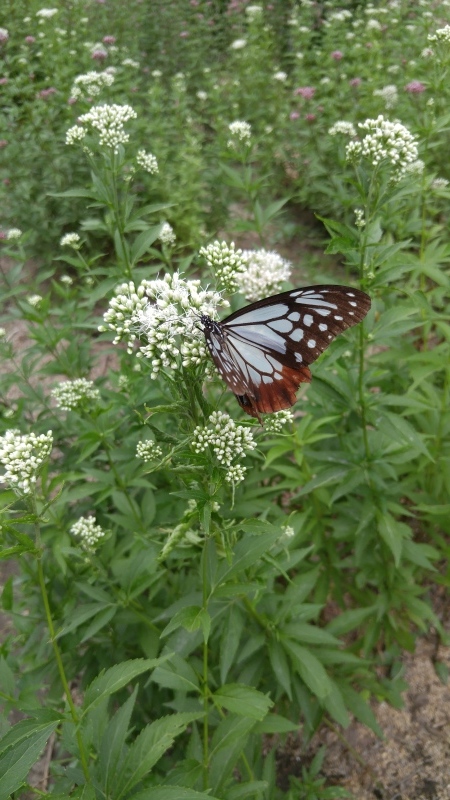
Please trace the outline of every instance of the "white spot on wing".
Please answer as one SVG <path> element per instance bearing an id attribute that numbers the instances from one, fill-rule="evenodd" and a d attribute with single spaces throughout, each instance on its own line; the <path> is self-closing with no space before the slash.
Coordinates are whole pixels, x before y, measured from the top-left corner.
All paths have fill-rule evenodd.
<path id="1" fill-rule="evenodd" d="M 338 315 L 335 315 L 334 318 L 336 321 L 342 321 L 343 319 L 343 317 Z"/>
<path id="2" fill-rule="evenodd" d="M 309 339 L 307 343 L 308 347 L 313 348 L 316 346 L 316 341 L 312 339 Z"/>
<path id="3" fill-rule="evenodd" d="M 270 328 L 277 331 L 284 332 L 289 332 L 292 328 L 292 323 L 287 319 L 281 319 L 273 320 L 267 323 Z"/>
<path id="4" fill-rule="evenodd" d="M 303 321 L 306 326 L 309 327 L 313 324 L 313 320 L 314 321 L 312 316 L 308 314 L 305 314 L 303 318 Z"/>
<path id="5" fill-rule="evenodd" d="M 300 313 L 296 311 L 294 311 L 288 315 L 288 319 L 294 322 L 296 322 L 300 320 Z"/>
<path id="6" fill-rule="evenodd" d="M 281 303 L 277 303 L 273 305 L 269 305 L 246 312 L 244 308 L 242 313 L 238 313 L 237 317 L 228 324 L 232 325 L 251 324 L 261 322 L 265 322 L 274 317 L 282 317 L 288 310 L 288 306 Z M 225 324 L 227 324 L 227 320 L 224 320 Z"/>
<path id="7" fill-rule="evenodd" d="M 300 362 L 304 361 L 303 360 L 301 353 L 296 352 L 295 355 L 295 359 Z"/>
<path id="8" fill-rule="evenodd" d="M 328 328 L 328 326 L 324 323 L 320 323 L 319 325 L 319 329 L 322 331 L 326 331 Z"/>
<path id="9" fill-rule="evenodd" d="M 303 339 L 304 333 L 303 329 L 299 327 L 294 330 L 289 336 L 290 339 L 297 342 L 301 341 Z"/>

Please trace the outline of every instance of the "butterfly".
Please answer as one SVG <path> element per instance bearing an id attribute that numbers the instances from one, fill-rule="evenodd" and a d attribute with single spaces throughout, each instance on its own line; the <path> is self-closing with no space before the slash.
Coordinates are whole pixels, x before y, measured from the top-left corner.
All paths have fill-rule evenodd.
<path id="1" fill-rule="evenodd" d="M 296 401 L 296 391 L 301 383 L 312 381 L 309 367 L 338 335 L 350 327 L 362 321 L 370 309 L 371 301 L 367 294 L 352 287 L 336 285 L 315 285 L 284 292 L 255 302 L 230 315 L 221 323 L 201 314 L 200 321 L 210 354 L 221 376 L 247 414 L 260 419 L 260 413 L 272 413 L 291 407 Z"/>

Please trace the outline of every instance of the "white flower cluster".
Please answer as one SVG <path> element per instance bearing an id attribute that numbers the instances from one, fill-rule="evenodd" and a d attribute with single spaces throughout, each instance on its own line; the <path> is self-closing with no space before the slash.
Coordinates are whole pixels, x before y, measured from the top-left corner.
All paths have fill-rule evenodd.
<path id="1" fill-rule="evenodd" d="M 96 522 L 94 516 L 83 517 L 82 515 L 70 528 L 70 533 L 81 540 L 80 543 L 82 549 L 92 553 L 95 549 L 99 541 L 105 536 L 105 531 Z"/>
<path id="2" fill-rule="evenodd" d="M 103 317 L 105 325 L 99 326 L 99 332 L 106 332 L 108 329 L 117 333 L 112 343 L 116 344 L 123 339 L 127 340 L 128 353 L 131 353 L 136 336 L 135 330 L 136 326 L 136 320 L 141 312 L 148 306 L 148 300 L 146 296 L 146 288 L 149 281 L 144 281 L 136 288 L 133 282 L 125 283 L 118 286 L 115 291 L 116 296 L 110 301 L 108 310 Z"/>
<path id="3" fill-rule="evenodd" d="M 0 28 L 0 44 L 4 43 L 4 42 L 8 41 L 9 37 L 9 33 L 8 29 L 1 27 Z"/>
<path id="4" fill-rule="evenodd" d="M 429 42 L 443 43 L 448 44 L 450 43 L 450 25 L 447 25 L 443 28 L 436 30 L 435 34 L 429 34 L 427 38 Z"/>
<path id="5" fill-rule="evenodd" d="M 162 451 L 161 447 L 151 440 L 146 440 L 148 441 L 138 442 L 136 448 L 136 453 L 137 457 L 142 459 L 145 463 L 146 462 L 154 461 L 162 457 Z"/>
<path id="6" fill-rule="evenodd" d="M 366 226 L 366 222 L 364 218 L 364 210 L 362 209 L 356 209 L 354 210 L 355 216 L 355 226 L 360 229 Z"/>
<path id="7" fill-rule="evenodd" d="M 207 427 L 197 426 L 194 431 L 191 445 L 195 453 L 201 453 L 210 445 L 218 462 L 222 466 L 227 468 L 226 480 L 230 483 L 238 483 L 244 478 L 245 470 L 240 464 L 232 464 L 237 458 L 246 456 L 247 451 L 253 450 L 256 446 L 251 429 L 235 423 L 228 414 L 216 411 L 209 418 Z"/>
<path id="8" fill-rule="evenodd" d="M 27 299 L 28 302 L 31 306 L 35 307 L 39 306 L 43 299 L 42 296 L 41 296 L 37 294 L 33 294 L 35 295 L 28 296 Z"/>
<path id="9" fill-rule="evenodd" d="M 343 10 L 339 10 L 331 12 L 327 18 L 323 23 L 325 27 L 329 27 L 335 22 L 343 22 L 347 19 L 349 19 L 352 17 L 352 13 L 345 9 Z"/>
<path id="10" fill-rule="evenodd" d="M 66 233 L 60 240 L 60 246 L 62 247 L 66 246 L 71 247 L 76 250 L 78 250 L 80 246 L 81 239 L 78 233 Z"/>
<path id="11" fill-rule="evenodd" d="M 2 327 L 0 327 L 0 341 L 6 339 L 6 329 Z"/>
<path id="12" fill-rule="evenodd" d="M 208 266 L 214 275 L 218 286 L 222 286 L 230 294 L 236 292 L 239 287 L 237 276 L 246 269 L 246 261 L 243 257 L 242 250 L 236 250 L 234 242 L 228 244 L 224 241 L 220 242 L 216 241 L 200 249 L 199 254 L 205 258 Z"/>
<path id="13" fill-rule="evenodd" d="M 281 291 L 283 282 L 289 279 L 291 272 L 291 264 L 277 253 L 261 249 L 254 251 L 244 251 L 242 255 L 246 262 L 246 270 L 236 276 L 240 292 L 249 300 L 256 301 Z"/>
<path id="14" fill-rule="evenodd" d="M 66 274 L 63 274 L 60 279 L 61 283 L 67 286 L 71 286 L 73 284 L 73 280 L 72 277 Z"/>
<path id="15" fill-rule="evenodd" d="M 0 459 L 6 470 L 1 480 L 9 483 L 16 493 L 26 495 L 32 493 L 37 477 L 38 471 L 51 452 L 53 441 L 52 431 L 39 435 L 33 433 L 21 435 L 19 431 L 14 429 L 6 432 L 0 439 Z"/>
<path id="16" fill-rule="evenodd" d="M 258 5 L 250 5 L 246 7 L 245 12 L 249 19 L 251 20 L 262 15 L 263 11 L 263 10 L 262 6 Z"/>
<path id="17" fill-rule="evenodd" d="M 246 145 L 250 145 L 251 133 L 251 128 L 250 124 L 244 121 L 235 121 L 229 124 L 228 128 L 232 137 L 227 144 L 228 148 L 235 149 L 238 142 L 240 142 Z"/>
<path id="18" fill-rule="evenodd" d="M 137 117 L 136 113 L 129 105 L 105 104 L 103 105 L 95 106 L 87 113 L 79 117 L 80 122 L 91 126 L 99 132 L 99 142 L 100 146 L 105 146 L 112 149 L 114 153 L 118 153 L 119 145 L 125 143 L 129 140 L 129 136 L 124 129 L 124 124 L 129 120 Z M 67 138 L 68 131 L 66 135 L 66 142 Z"/>
<path id="19" fill-rule="evenodd" d="M 36 12 L 36 16 L 42 18 L 50 18 L 54 16 L 54 15 L 58 13 L 58 9 L 54 8 L 42 8 Z"/>
<path id="20" fill-rule="evenodd" d="M 277 433 L 281 431 L 284 426 L 289 422 L 292 422 L 294 418 L 293 412 L 289 410 L 283 410 L 266 417 L 264 423 L 264 427 L 266 432 Z"/>
<path id="21" fill-rule="evenodd" d="M 343 121 L 337 121 L 328 131 L 329 135 L 334 136 L 338 134 L 343 134 L 354 138 L 357 134 L 354 126 L 351 122 Z"/>
<path id="22" fill-rule="evenodd" d="M 158 163 L 156 158 L 152 153 L 147 153 L 144 149 L 140 149 L 137 154 L 136 159 L 137 164 L 146 171 L 151 174 L 155 174 L 159 172 Z"/>
<path id="23" fill-rule="evenodd" d="M 185 366 L 208 362 L 205 340 L 198 323 L 200 314 L 216 317 L 217 307 L 229 305 L 219 293 L 203 289 L 198 280 L 185 280 L 176 272 L 173 276 L 168 274 L 163 279 L 145 280 L 136 288 L 132 282 L 121 284 L 116 290 L 116 295 L 110 302 L 108 311 L 104 315 L 104 324 L 98 328 L 102 332 L 109 330 L 116 332 L 115 345 L 122 339 L 127 339 L 129 354 L 133 349 L 133 345 L 139 330 L 146 335 L 148 343 L 140 348 L 139 354 L 152 359 L 152 378 L 155 378 L 162 367 L 178 369 L 180 365 Z M 181 337 L 182 343 L 177 342 L 177 336 Z"/>
<path id="24" fill-rule="evenodd" d="M 208 362 L 205 339 L 199 324 L 199 315 L 204 314 L 215 318 L 218 305 L 228 305 L 217 292 L 203 289 L 199 280 L 185 280 L 178 273 L 166 274 L 164 278 L 146 282 L 145 292 L 150 301 L 143 309 L 134 314 L 134 324 L 139 323 L 141 331 L 145 334 L 148 344 L 141 347 L 140 353 L 152 361 L 152 378 L 156 377 L 161 368 L 179 369 L 180 365 L 186 367 Z"/>
<path id="25" fill-rule="evenodd" d="M 94 386 L 94 382 L 83 378 L 79 378 L 72 381 L 68 381 L 62 382 L 51 391 L 51 395 L 54 397 L 57 406 L 63 410 L 69 411 L 77 408 L 84 404 L 86 400 L 94 400 L 96 401 L 100 399 L 100 391 Z"/>
<path id="26" fill-rule="evenodd" d="M 431 188 L 438 191 L 442 189 L 444 189 L 449 185 L 449 181 L 447 179 L 443 178 L 437 178 L 433 180 L 431 184 Z"/>
<path id="27" fill-rule="evenodd" d="M 137 70 L 140 66 L 139 62 L 129 58 L 126 58 L 121 62 L 122 66 L 129 66 Z"/>
<path id="28" fill-rule="evenodd" d="M 100 72 L 90 71 L 88 73 L 79 75 L 75 79 L 70 92 L 71 98 L 78 99 L 84 97 L 91 97 L 98 96 L 103 88 L 107 86 L 111 86 L 114 82 L 114 75 L 109 71 Z"/>
<path id="29" fill-rule="evenodd" d="M 66 133 L 65 142 L 68 145 L 72 145 L 81 141 L 85 138 L 87 132 L 86 129 L 79 125 L 75 125 L 68 129 Z"/>
<path id="30" fill-rule="evenodd" d="M 381 89 L 375 90 L 373 92 L 373 96 L 377 96 L 381 97 L 384 103 L 387 110 L 393 108 L 397 105 L 398 101 L 398 91 L 396 85 L 387 85 Z"/>
<path id="31" fill-rule="evenodd" d="M 282 71 L 278 71 L 273 74 L 274 80 L 281 82 L 285 82 L 286 81 L 288 76 L 286 72 Z"/>
<path id="32" fill-rule="evenodd" d="M 22 231 L 18 228 L 12 228 L 7 232 L 6 239 L 9 240 L 15 240 L 19 239 L 22 235 Z"/>
<path id="33" fill-rule="evenodd" d="M 418 146 L 415 138 L 406 127 L 399 122 L 390 122 L 381 115 L 376 119 L 368 119 L 363 123 L 359 123 L 359 127 L 368 133 L 361 141 L 348 143 L 346 150 L 347 159 L 352 161 L 367 158 L 374 167 L 378 166 L 382 161 L 388 162 L 394 170 L 394 179 L 399 180 L 403 175 L 408 165 L 417 160 L 418 154 Z"/>
<path id="34" fill-rule="evenodd" d="M 245 48 L 247 44 L 247 40 L 243 39 L 239 39 L 235 40 L 231 43 L 230 48 L 234 50 L 239 50 Z"/>
<path id="35" fill-rule="evenodd" d="M 425 164 L 423 160 L 417 159 L 406 166 L 405 173 L 411 175 L 421 175 L 425 168 Z"/>
<path id="36" fill-rule="evenodd" d="M 162 227 L 159 236 L 159 240 L 164 244 L 175 244 L 176 236 L 172 227 L 169 223 L 165 222 Z"/>

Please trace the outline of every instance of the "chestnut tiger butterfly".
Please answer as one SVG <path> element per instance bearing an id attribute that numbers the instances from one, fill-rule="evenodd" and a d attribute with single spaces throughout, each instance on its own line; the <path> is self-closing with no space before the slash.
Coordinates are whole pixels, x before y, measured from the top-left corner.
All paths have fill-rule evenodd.
<path id="1" fill-rule="evenodd" d="M 372 305 L 368 294 L 352 287 L 336 285 L 315 285 L 280 293 L 253 303 L 232 314 L 220 323 L 204 314 L 200 319 L 208 348 L 219 373 L 246 413 L 259 419 L 261 413 L 272 413 L 291 407 L 296 401 L 296 391 L 301 383 L 312 381 L 309 367 L 340 333 L 363 320 Z"/>

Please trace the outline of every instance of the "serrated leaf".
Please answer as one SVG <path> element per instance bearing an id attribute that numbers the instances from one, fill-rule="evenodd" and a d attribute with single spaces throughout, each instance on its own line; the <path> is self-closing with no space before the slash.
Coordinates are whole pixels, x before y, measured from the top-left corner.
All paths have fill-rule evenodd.
<path id="1" fill-rule="evenodd" d="M 247 717 L 261 721 L 265 717 L 273 703 L 270 698 L 252 687 L 240 684 L 228 684 L 217 690 L 213 695 L 215 703 L 233 713 L 237 715 Z"/>
<path id="2" fill-rule="evenodd" d="M 143 231 L 137 236 L 132 245 L 130 250 L 131 266 L 134 266 L 147 251 L 159 236 L 164 223 L 161 223 Z"/>
<path id="3" fill-rule="evenodd" d="M 322 700 L 332 691 L 332 686 L 329 678 L 323 666 L 316 656 L 305 648 L 290 640 L 286 640 L 284 644 L 291 657 L 295 669 L 313 694 Z"/>
<path id="4" fill-rule="evenodd" d="M 123 753 L 129 725 L 137 694 L 138 688 L 136 685 L 132 694 L 114 715 L 105 732 L 100 743 L 99 754 L 98 770 L 106 796 L 112 795 L 113 784 L 122 767 Z"/>
<path id="5" fill-rule="evenodd" d="M 379 512 L 377 515 L 378 529 L 379 533 L 393 554 L 396 567 L 399 566 L 402 554 L 403 544 L 403 540 L 411 537 L 411 529 L 404 523 L 398 521 L 387 512 L 383 513 Z"/>
<path id="6" fill-rule="evenodd" d="M 198 792 L 192 789 L 179 786 L 174 786 L 166 785 L 164 786 L 156 786 L 133 795 L 129 800 L 219 800 L 217 797 L 209 793 Z"/>
<path id="7" fill-rule="evenodd" d="M 146 659 L 142 658 L 134 659 L 115 665 L 96 677 L 88 687 L 85 694 L 83 705 L 83 715 L 104 697 L 114 693 L 122 688 L 144 672 L 153 669 L 165 661 L 166 661 L 169 655 L 153 659 Z"/>
<path id="8" fill-rule="evenodd" d="M 15 735 L 21 723 L 10 730 L 0 742 L 0 749 L 2 753 L 0 757 L 0 799 L 7 800 L 11 794 L 19 789 L 25 780 L 32 766 L 36 763 L 50 736 L 58 725 L 57 721 L 41 725 L 34 720 L 32 721 L 27 720 L 26 723 L 34 723 L 32 731 L 29 726 L 26 738 Z M 11 741 L 15 736 L 15 741 L 13 745 L 5 747 L 5 742 Z"/>
<path id="9" fill-rule="evenodd" d="M 237 605 L 233 604 L 229 610 L 227 618 L 223 627 L 223 631 L 220 644 L 220 669 L 221 683 L 224 684 L 230 668 L 234 661 L 241 637 L 244 626 L 244 616 Z"/>

